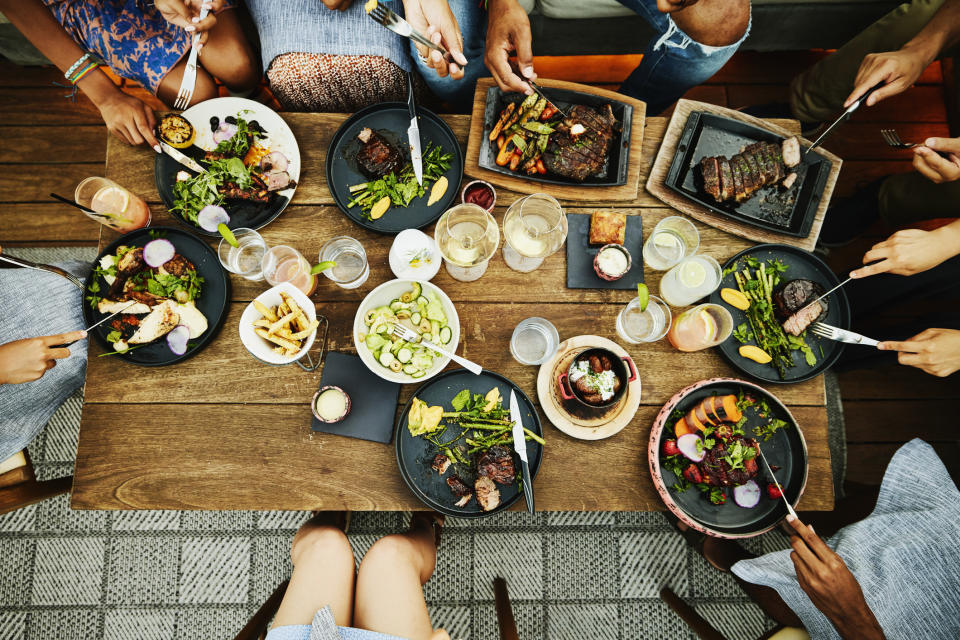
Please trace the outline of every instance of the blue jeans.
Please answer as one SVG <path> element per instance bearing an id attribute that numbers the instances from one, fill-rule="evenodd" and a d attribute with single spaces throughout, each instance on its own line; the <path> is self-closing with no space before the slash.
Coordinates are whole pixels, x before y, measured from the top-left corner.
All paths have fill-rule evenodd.
<path id="1" fill-rule="evenodd" d="M 644 52 L 642 61 L 621 86 L 620 92 L 646 102 L 648 115 L 657 115 L 686 93 L 689 89 L 702 83 L 715 74 L 736 51 L 749 32 L 749 28 L 739 41 L 729 46 L 715 47 L 700 44 L 679 30 L 670 16 L 659 11 L 654 0 L 617 0 L 646 20 L 657 33 Z M 483 63 L 487 14 L 475 0 L 454 0 L 450 4 L 464 39 L 464 54 L 468 61 L 464 79 L 441 78 L 420 61 L 416 49 L 412 47 L 412 55 L 429 88 L 439 97 L 460 109 L 468 109 L 471 103 L 477 78 L 491 75 Z"/>

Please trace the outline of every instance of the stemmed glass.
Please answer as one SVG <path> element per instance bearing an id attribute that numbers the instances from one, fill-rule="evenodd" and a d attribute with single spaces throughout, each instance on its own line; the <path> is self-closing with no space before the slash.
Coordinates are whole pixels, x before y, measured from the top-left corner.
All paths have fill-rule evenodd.
<path id="1" fill-rule="evenodd" d="M 557 251 L 566 239 L 568 229 L 566 215 L 556 199 L 546 194 L 532 194 L 516 201 L 508 209 L 504 217 L 503 225 L 505 241 L 503 252 L 505 261 L 511 269 L 521 272 L 529 272 L 538 268 L 546 257 Z"/>
<path id="2" fill-rule="evenodd" d="M 498 225 L 491 214 L 476 204 L 466 203 L 455 206 L 444 213 L 438 221 L 435 231 L 435 240 L 443 258 L 448 273 L 455 279 L 462 281 L 472 281 L 481 277 L 485 272 L 490 258 L 495 254 L 500 238 Z"/>

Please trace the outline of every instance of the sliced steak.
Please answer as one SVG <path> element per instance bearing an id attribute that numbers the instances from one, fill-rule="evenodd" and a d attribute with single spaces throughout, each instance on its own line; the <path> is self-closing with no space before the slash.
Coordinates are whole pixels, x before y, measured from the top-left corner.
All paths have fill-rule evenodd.
<path id="1" fill-rule="evenodd" d="M 820 300 L 813 304 L 809 304 L 826 291 L 818 282 L 806 279 L 796 279 L 787 282 L 776 289 L 772 296 L 775 307 L 775 314 L 781 322 L 785 331 L 796 336 L 801 335 L 809 325 L 825 316 L 829 309 L 827 299 Z"/>
<path id="2" fill-rule="evenodd" d="M 800 164 L 802 157 L 799 141 L 795 136 L 783 140 L 782 145 L 782 151 L 783 161 L 786 167 L 792 168 Z"/>
<path id="3" fill-rule="evenodd" d="M 704 157 L 700 164 L 702 177 L 704 182 L 704 190 L 716 200 L 720 201 L 721 189 L 720 185 L 719 164 L 716 157 Z"/>
<path id="4" fill-rule="evenodd" d="M 730 164 L 733 174 L 734 195 L 733 197 L 738 203 L 743 201 L 747 198 L 745 187 L 743 181 L 743 175 L 741 165 L 736 157 L 730 160 Z"/>
<path id="5" fill-rule="evenodd" d="M 456 502 L 456 506 L 461 507 L 466 505 L 472 497 L 473 493 L 469 486 L 467 486 L 459 476 L 455 474 L 447 478 L 446 482 L 454 494 L 461 499 Z"/>
<path id="6" fill-rule="evenodd" d="M 717 159 L 720 168 L 721 186 L 721 195 L 720 202 L 734 199 L 735 189 L 735 185 L 731 166 L 726 158 L 722 157 Z"/>
<path id="7" fill-rule="evenodd" d="M 369 128 L 363 128 L 357 137 L 362 143 L 356 157 L 360 170 L 369 178 L 375 180 L 392 173 L 399 172 L 405 162 L 403 156 L 399 150 L 381 135 Z"/>
<path id="8" fill-rule="evenodd" d="M 481 455 L 477 462 L 477 471 L 479 476 L 484 477 L 488 477 L 500 484 L 508 485 L 513 483 L 516 475 L 512 453 L 510 449 L 506 447 L 496 445 L 491 447 Z"/>

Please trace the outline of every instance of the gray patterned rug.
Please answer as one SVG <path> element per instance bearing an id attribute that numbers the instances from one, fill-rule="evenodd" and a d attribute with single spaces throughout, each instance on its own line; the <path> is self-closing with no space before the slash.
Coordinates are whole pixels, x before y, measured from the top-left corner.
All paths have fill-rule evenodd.
<path id="1" fill-rule="evenodd" d="M 308 516 L 307 512 L 72 511 L 65 496 L 0 517 L 0 640 L 27 638 L 31 640 L 105 638 L 111 640 L 230 639 L 291 570 L 289 548 L 295 530 Z M 521 638 L 528 640 L 632 640 L 636 638 L 694 638 L 682 621 L 657 597 L 660 586 L 669 585 L 729 638 L 752 638 L 773 626 L 758 607 L 749 602 L 730 577 L 716 571 L 684 544 L 661 514 L 625 512 L 508 514 L 477 521 L 447 519 L 436 572 L 425 588 L 434 625 L 446 628 L 453 638 L 488 640 L 498 637 L 491 581 L 498 575 L 506 577 Z M 82 401 L 79 392 L 57 412 L 29 450 L 41 480 L 73 473 Z M 408 513 L 354 513 L 349 536 L 358 559 L 378 537 L 405 529 Z M 749 541 L 746 546 L 756 554 L 786 548 L 786 537 L 774 532 Z M 39 261 L 89 256 L 83 254 L 20 249 L 16 254 Z M 842 417 L 834 397 L 831 425 L 842 448 Z M 843 449 L 833 449 L 842 474 Z"/>

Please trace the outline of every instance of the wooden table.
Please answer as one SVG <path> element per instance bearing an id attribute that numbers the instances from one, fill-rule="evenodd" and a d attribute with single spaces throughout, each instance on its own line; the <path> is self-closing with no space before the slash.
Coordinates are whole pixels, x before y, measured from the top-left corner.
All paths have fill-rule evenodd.
<path id="1" fill-rule="evenodd" d="M 176 366 L 144 369 L 110 357 L 98 358 L 103 349 L 92 341 L 71 506 L 81 509 L 186 509 L 411 510 L 423 508 L 398 475 L 394 446 L 312 432 L 309 402 L 320 381 L 320 373 L 305 373 L 296 366 L 270 367 L 253 359 L 240 343 L 236 324 L 245 305 L 266 286 L 231 276 L 233 288 L 227 319 L 218 337 L 198 355 Z M 658 409 L 679 389 L 702 378 L 737 375 L 715 352 L 679 353 L 664 340 L 650 345 L 628 347 L 643 380 L 642 404 L 630 425 L 611 439 L 589 442 L 572 439 L 553 427 L 541 413 L 547 444 L 536 487 L 539 510 L 663 510 L 649 476 L 646 449 L 650 426 Z M 461 322 L 460 354 L 510 378 L 534 399 L 537 368 L 518 364 L 509 354 L 509 338 L 517 322 L 531 316 L 543 316 L 555 323 L 562 339 L 589 332 L 615 339 L 615 316 L 633 294 L 625 290 L 567 290 L 564 252 L 560 250 L 531 275 L 514 272 L 497 256 L 482 279 L 468 284 L 452 280 L 443 269 L 433 281 L 454 300 Z M 323 279 L 314 297 L 318 311 L 330 319 L 330 349 L 353 353 L 351 330 L 358 303 L 374 286 L 393 277 L 386 262 L 391 237 L 373 234 L 352 224 L 334 205 L 324 182 L 323 162 L 330 140 L 344 114 L 282 114 L 298 139 L 303 157 L 302 179 L 291 207 L 261 232 L 269 245 L 289 244 L 314 257 L 327 237 L 345 232 L 362 241 L 370 260 L 371 276 L 362 288 L 346 292 Z M 802 427 L 809 448 L 810 474 L 800 509 L 831 510 L 833 505 L 824 382 L 821 378 L 770 389 L 788 405 Z M 108 143 L 106 175 L 150 201 L 155 224 L 176 224 L 162 206 L 153 181 L 153 151 L 130 148 L 112 138 Z M 699 223 L 702 250 L 722 262 L 751 243 Z M 642 189 L 636 201 L 615 204 L 617 210 L 642 217 L 645 233 L 672 211 Z M 662 118 L 647 119 L 640 181 L 643 185 L 667 122 Z M 470 117 L 444 116 L 464 146 Z M 519 195 L 500 189 L 496 217 Z M 645 277 L 652 291 L 657 292 L 661 273 L 648 270 Z M 570 212 L 588 213 L 600 207 L 566 203 Z M 398 402 L 406 403 L 416 386 L 404 385 Z M 117 236 L 106 228 L 100 239 L 101 248 Z"/>

